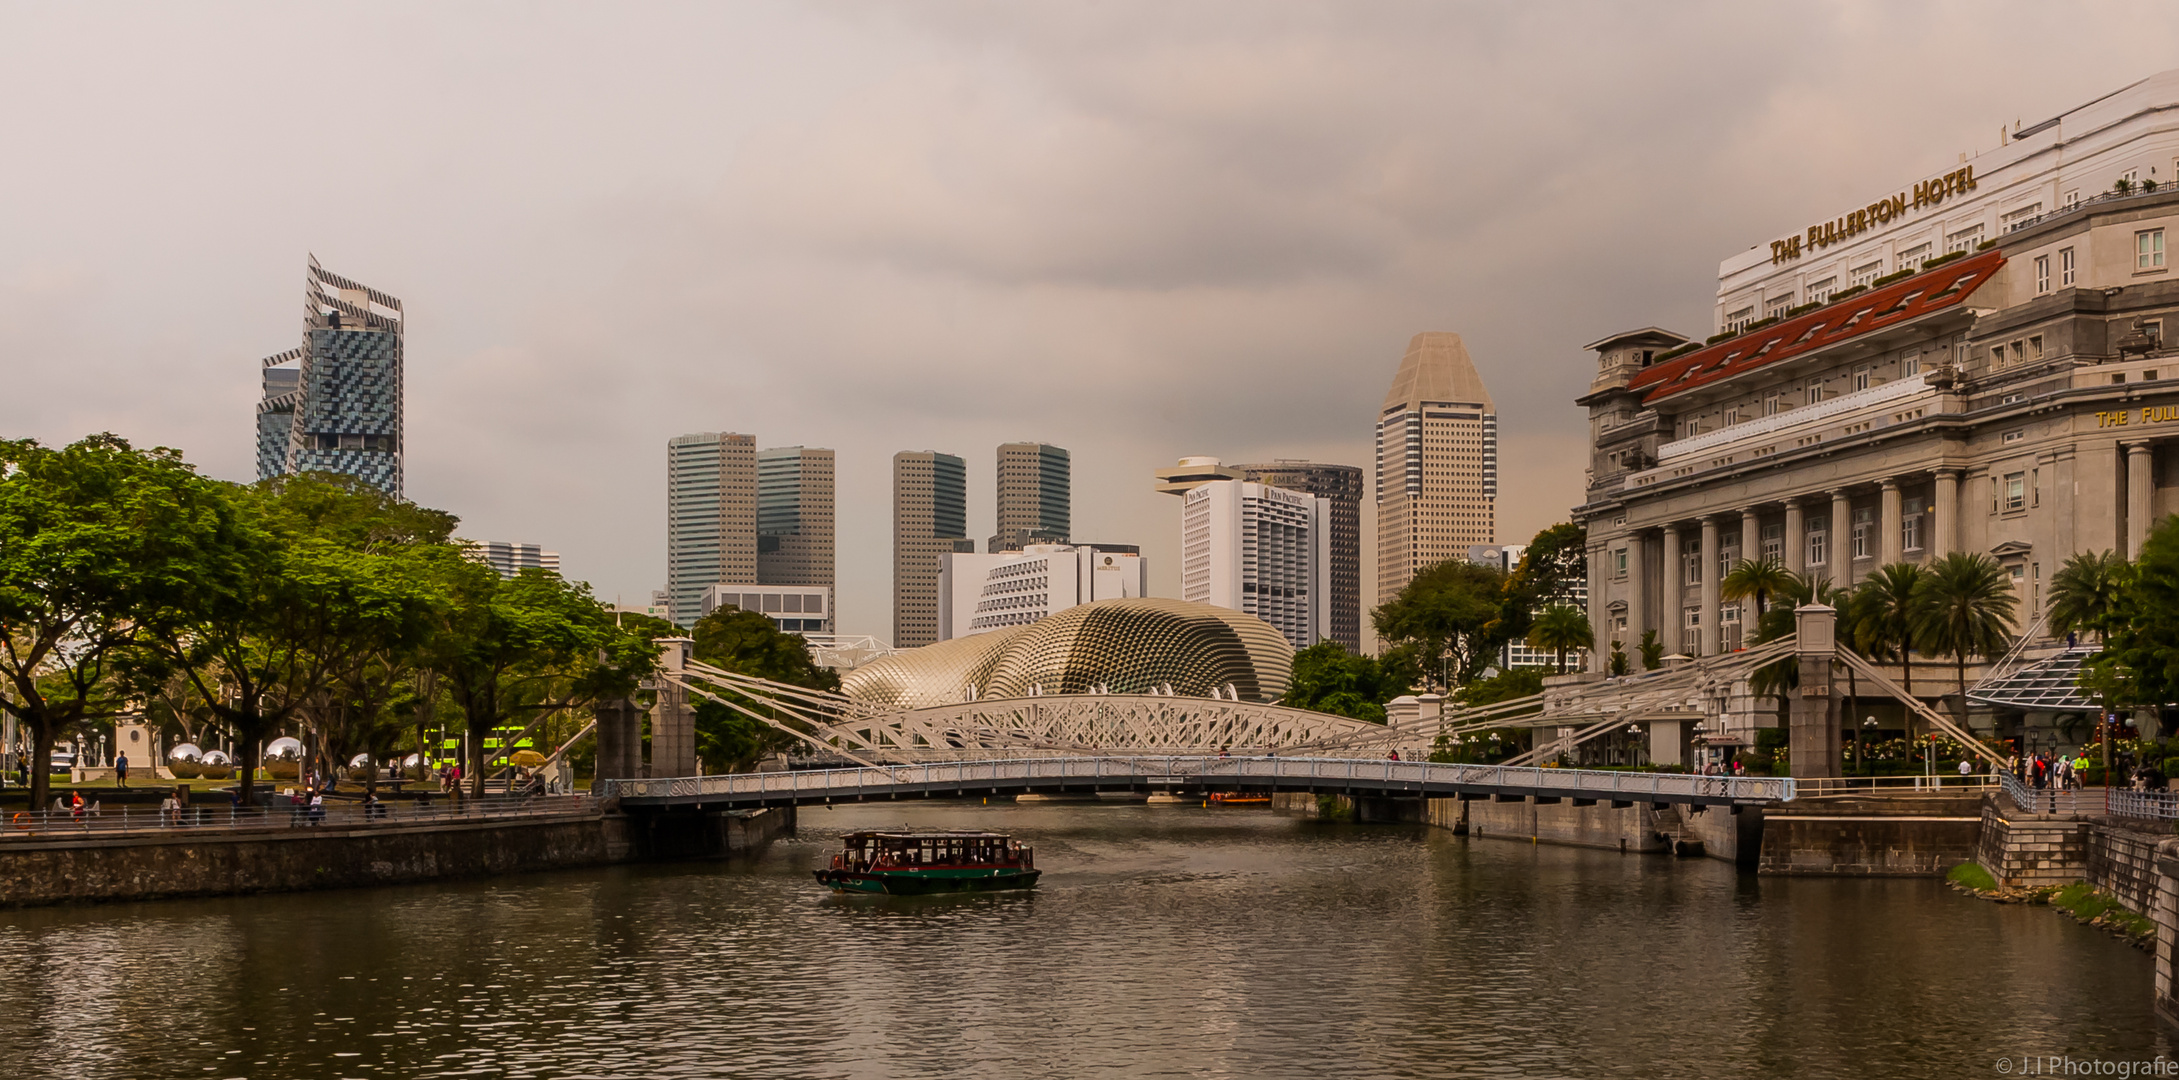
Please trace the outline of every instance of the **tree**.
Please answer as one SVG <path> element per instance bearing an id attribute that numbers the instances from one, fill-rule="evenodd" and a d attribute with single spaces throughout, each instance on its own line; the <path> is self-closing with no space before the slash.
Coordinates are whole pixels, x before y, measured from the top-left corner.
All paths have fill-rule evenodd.
<path id="1" fill-rule="evenodd" d="M 1611 644 L 1611 652 L 1608 664 L 1608 672 L 1611 676 L 1618 677 L 1630 674 L 1631 668 L 1630 660 L 1624 649 L 1622 641 L 1614 640 Z"/>
<path id="2" fill-rule="evenodd" d="M 431 663 L 449 697 L 463 712 L 471 795 L 482 795 L 486 762 L 485 743 L 493 733 L 527 713 L 630 692 L 642 673 L 656 664 L 656 651 L 649 641 L 624 631 L 582 585 L 567 582 L 549 571 L 531 569 L 507 579 L 488 566 L 464 559 L 443 568 L 453 601 L 433 637 Z"/>
<path id="3" fill-rule="evenodd" d="M 0 441 L 0 683 L 0 709 L 16 717 L 31 735 L 31 805 L 43 807 L 50 793 L 48 763 L 58 734 L 66 728 L 113 714 L 120 706 L 116 667 L 141 635 L 139 612 L 157 596 L 191 585 L 196 551 L 219 517 L 211 486 L 169 449 L 138 451 L 117 436 L 96 435 L 55 451 L 29 440 Z"/>
<path id="4" fill-rule="evenodd" d="M 1376 609 L 1371 619 L 1381 639 L 1394 648 L 1407 650 L 1422 672 L 1444 686 L 1460 685 L 1474 678 L 1509 638 L 1505 625 L 1504 573 L 1494 568 L 1455 558 L 1422 571 L 1390 601 Z"/>
<path id="5" fill-rule="evenodd" d="M 1585 528 L 1575 523 L 1560 523 L 1539 531 L 1524 548 L 1519 561 L 1504 580 L 1503 633 L 1507 641 L 1526 637 L 1535 616 L 1547 607 L 1574 601 L 1577 588 L 1587 580 L 1588 564 Z"/>
<path id="6" fill-rule="evenodd" d="M 2124 609 L 2124 595 L 2134 580 L 2134 566 L 2112 549 L 2098 553 L 2081 552 L 2072 555 L 2052 577 L 2049 612 L 2050 628 L 2057 635 L 2083 631 L 2095 634 L 2099 641 L 2107 640 Z"/>
<path id="7" fill-rule="evenodd" d="M 841 683 L 835 671 L 814 664 L 804 638 L 780 631 L 773 620 L 761 614 L 724 606 L 701 618 L 692 629 L 694 659 L 735 673 L 820 691 L 837 692 Z M 795 721 L 760 699 L 713 690 L 719 696 L 734 701 L 740 709 L 698 697 L 694 704 L 697 752 L 707 766 L 716 765 L 723 771 L 741 771 L 765 754 L 792 744 L 792 738 L 750 716 L 744 709 L 788 724 Z"/>
<path id="8" fill-rule="evenodd" d="M 1752 598 L 1755 604 L 1755 615 L 1758 620 L 1766 608 L 1766 598 L 1778 596 L 1782 589 L 1789 587 L 1794 576 L 1775 560 L 1760 560 L 1742 559 L 1720 580 L 1720 592 L 1723 599 L 1734 603 Z"/>
<path id="9" fill-rule="evenodd" d="M 2153 705 L 2179 701 L 2179 516 L 2168 516 L 2154 526 L 2133 565 L 2131 582 L 2122 592 L 2122 602 L 2109 627 L 2103 651 L 2084 667 L 2083 683 L 2107 699 L 2130 704 Z"/>
<path id="10" fill-rule="evenodd" d="M 1348 652 L 1340 643 L 1327 639 L 1295 653 L 1291 681 L 1281 703 L 1289 706 L 1379 723 L 1386 723 L 1385 703 L 1406 690 L 1406 684 L 1394 678 L 1377 658 Z"/>
<path id="11" fill-rule="evenodd" d="M 1779 602 L 1771 606 L 1757 619 L 1755 633 L 1748 643 L 1755 646 L 1797 634 L 1797 608 L 1811 604 L 1842 608 L 1850 602 L 1850 595 L 1844 590 L 1835 587 L 1826 579 L 1811 579 L 1789 572 L 1774 595 Z M 1763 665 L 1750 673 L 1750 690 L 1754 695 L 1774 697 L 1777 701 L 1781 729 L 1789 729 L 1790 693 L 1799 686 L 1799 658 L 1793 654 Z"/>
<path id="12" fill-rule="evenodd" d="M 1644 670 L 1655 670 L 1661 667 L 1664 647 L 1656 628 L 1645 628 L 1638 643 L 1637 649 Z"/>
<path id="13" fill-rule="evenodd" d="M 1555 605 L 1545 609 L 1536 617 L 1527 637 L 1527 643 L 1532 648 L 1555 651 L 1556 657 L 1556 674 L 1564 674 L 1566 654 L 1570 650 L 1594 648 L 1594 632 L 1585 613 L 1569 605 Z"/>
<path id="14" fill-rule="evenodd" d="M 1965 667 L 1968 656 L 1995 656 L 2006 648 L 2015 614 L 2016 598 L 2007 574 L 1995 560 L 1983 553 L 1955 552 L 1933 562 L 1915 586 L 1911 618 L 1915 639 L 1937 653 L 1954 657 L 1960 692 L 1960 725 L 1965 730 L 1967 722 Z"/>
<path id="15" fill-rule="evenodd" d="M 1926 575 L 1918 564 L 1899 562 L 1877 568 L 1855 591 L 1854 600 L 1842 614 L 1842 640 L 1848 640 L 1857 651 L 1878 660 L 1898 660 L 1902 669 L 1902 688 L 1912 697 L 1911 655 L 1924 644 L 1915 615 L 1917 594 Z"/>

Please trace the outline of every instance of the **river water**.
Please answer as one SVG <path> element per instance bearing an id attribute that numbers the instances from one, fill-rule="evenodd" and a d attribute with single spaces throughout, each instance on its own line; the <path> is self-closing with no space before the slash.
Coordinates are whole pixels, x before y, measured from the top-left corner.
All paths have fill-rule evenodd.
<path id="1" fill-rule="evenodd" d="M 2149 957 L 2047 910 L 1968 900 L 1933 882 L 1755 878 L 1721 863 L 1471 840 L 1420 827 L 1333 825 L 1253 811 L 1112 804 L 890 804 L 804 810 L 800 832 L 751 862 L 628 867 L 377 890 L 0 912 L 0 1077 L 1565 1077 L 1994 1076 L 2024 1055 L 2136 1061 L 2173 1050 L 2151 1015 Z M 1034 892 L 927 898 L 832 897 L 808 877 L 841 831 L 896 826 L 1005 829 L 1036 845 L 1045 880 Z"/>

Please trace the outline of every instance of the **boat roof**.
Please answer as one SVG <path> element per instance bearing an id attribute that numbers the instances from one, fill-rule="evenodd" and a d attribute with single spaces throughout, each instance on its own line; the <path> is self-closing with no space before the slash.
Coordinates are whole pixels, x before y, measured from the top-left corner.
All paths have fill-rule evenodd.
<path id="1" fill-rule="evenodd" d="M 867 839 L 921 840 L 930 839 L 982 839 L 1003 840 L 1010 839 L 1010 834 L 998 832 L 947 830 L 912 831 L 904 830 L 874 830 L 849 833 L 845 838 L 849 840 Z"/>

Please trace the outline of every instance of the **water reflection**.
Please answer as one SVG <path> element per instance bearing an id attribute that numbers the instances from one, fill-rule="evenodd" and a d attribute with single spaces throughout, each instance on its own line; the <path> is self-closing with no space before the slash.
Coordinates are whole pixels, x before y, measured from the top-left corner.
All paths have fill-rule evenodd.
<path id="1" fill-rule="evenodd" d="M 1085 804 L 992 807 L 893 804 L 806 811 L 801 834 L 756 863 L 635 867 L 384 890 L 0 913 L 0 1058 L 12 1076 L 785 1076 L 790 1077 L 1059 1076 L 1748 1076 L 1993 1075 L 1997 1057 L 2033 1053 L 2139 1057 L 2168 1049 L 2150 1014 L 2148 957 L 2043 910 L 1975 903 L 1930 882 L 1754 879 L 1721 864 L 1462 840 L 1434 830 L 1306 824 L 1256 811 Z M 1036 844 L 1044 883 L 1034 892 L 910 898 L 831 896 L 807 876 L 842 831 L 899 825 L 1007 829 Z"/>

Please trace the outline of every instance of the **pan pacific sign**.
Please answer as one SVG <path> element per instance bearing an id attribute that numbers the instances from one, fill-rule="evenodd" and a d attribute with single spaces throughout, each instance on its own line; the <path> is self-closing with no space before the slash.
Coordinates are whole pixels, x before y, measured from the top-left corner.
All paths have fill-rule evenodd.
<path id="1" fill-rule="evenodd" d="M 1843 214 L 1832 220 L 1808 226 L 1805 233 L 1770 242 L 1773 266 L 1800 257 L 1805 253 L 1842 242 L 1903 217 L 1910 211 L 1936 206 L 1945 200 L 1976 190 L 1973 166 L 1969 165 L 1929 180 L 1915 183 L 1910 193 L 1905 191 Z"/>

